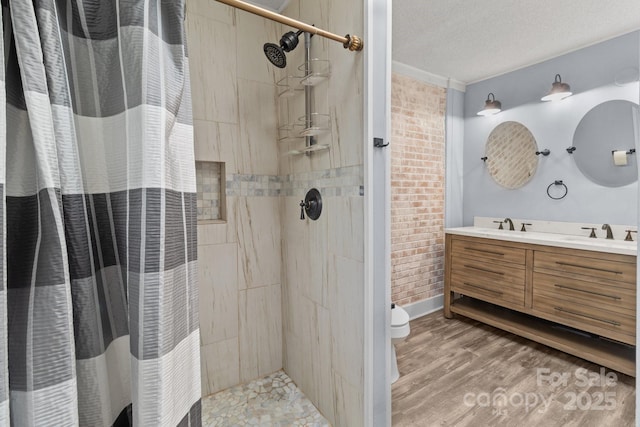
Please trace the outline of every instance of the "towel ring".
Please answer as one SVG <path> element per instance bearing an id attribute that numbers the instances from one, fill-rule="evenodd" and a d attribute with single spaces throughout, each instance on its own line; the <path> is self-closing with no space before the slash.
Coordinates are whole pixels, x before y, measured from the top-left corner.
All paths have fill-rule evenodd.
<path id="1" fill-rule="evenodd" d="M 553 199 L 554 200 L 558 200 L 562 199 L 567 196 L 568 192 L 568 187 L 564 184 L 562 180 L 556 180 L 548 186 L 546 191 L 549 198 Z M 564 187 L 564 193 L 562 196 L 558 197 L 554 197 L 550 194 L 550 190 L 552 186 L 557 186 L 555 185 L 559 185 Z"/>

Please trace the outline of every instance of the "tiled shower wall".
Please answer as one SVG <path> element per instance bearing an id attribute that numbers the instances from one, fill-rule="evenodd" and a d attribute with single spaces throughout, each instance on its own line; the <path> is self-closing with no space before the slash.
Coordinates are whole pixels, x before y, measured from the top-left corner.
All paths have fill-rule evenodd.
<path id="1" fill-rule="evenodd" d="M 191 73 L 196 161 L 224 162 L 226 173 L 226 221 L 218 223 L 199 223 L 198 228 L 198 257 L 199 261 L 202 392 L 206 395 L 276 371 L 282 367 L 281 251 L 279 186 L 278 181 L 278 156 L 274 72 L 263 56 L 262 43 L 277 40 L 276 24 L 210 0 L 187 0 L 187 31 Z"/>
<path id="2" fill-rule="evenodd" d="M 283 262 L 283 309 L 284 369 L 333 426 L 363 426 L 364 358 L 364 199 L 362 195 L 364 150 L 363 117 L 363 53 L 348 52 L 338 43 L 314 36 L 312 40 L 312 57 L 331 60 L 332 77 L 313 88 L 314 112 L 331 115 L 331 133 L 318 137 L 318 144 L 330 144 L 330 150 L 307 155 L 289 155 L 285 153 L 304 147 L 304 140 L 280 143 L 280 172 L 289 186 L 281 199 L 281 223 Z M 284 14 L 322 28 L 343 33 L 363 34 L 363 2 L 359 0 L 332 0 L 310 1 L 292 0 Z M 311 187 L 317 187 L 323 195 L 323 211 L 318 221 L 300 220 L 300 201 Z M 304 113 L 304 93 L 279 103 L 280 120 L 290 122 Z M 283 74 L 290 74 L 304 61 L 301 46 L 287 55 L 289 65 Z M 289 27 L 281 27 L 280 32 L 290 31 Z"/>
<path id="3" fill-rule="evenodd" d="M 275 82 L 288 73 L 296 73 L 303 59 L 303 47 L 287 54 L 288 67 L 282 73 L 266 61 L 261 47 L 266 41 L 277 42 L 284 32 L 292 30 L 210 0 L 187 0 L 187 22 L 193 97 L 196 160 L 225 162 L 227 222 L 198 225 L 202 370 L 204 395 L 262 376 L 282 367 L 333 426 L 363 426 L 364 308 L 363 85 L 363 53 L 350 53 L 339 44 L 314 36 L 312 56 L 331 60 L 333 77 L 315 88 L 314 111 L 331 115 L 331 132 L 319 137 L 319 143 L 331 145 L 331 149 L 309 155 L 289 155 L 288 151 L 304 147 L 304 139 L 278 143 L 277 122 L 292 121 L 304 114 L 304 95 L 278 101 Z M 330 29 L 363 35 L 363 4 L 360 0 L 304 2 L 293 0 L 284 14 Z M 323 213 L 317 221 L 300 220 L 300 201 L 311 187 L 319 188 L 323 196 Z"/>
<path id="4" fill-rule="evenodd" d="M 394 73 L 392 77 L 391 164 L 391 220 L 392 300 L 401 305 L 416 302 L 441 294 L 443 289 L 444 235 L 444 183 L 446 90 L 405 76 Z"/>

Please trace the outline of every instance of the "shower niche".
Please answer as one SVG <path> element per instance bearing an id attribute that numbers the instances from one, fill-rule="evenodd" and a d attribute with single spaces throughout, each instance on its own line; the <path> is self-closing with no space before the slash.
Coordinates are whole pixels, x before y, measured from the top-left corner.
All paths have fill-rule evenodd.
<path id="1" fill-rule="evenodd" d="M 197 202 L 197 220 L 199 224 L 214 223 L 226 222 L 226 185 L 225 162 L 200 161 L 196 161 L 196 180 Z"/>
<path id="2" fill-rule="evenodd" d="M 331 117 L 328 112 L 317 111 L 315 100 L 315 89 L 328 80 L 331 74 L 331 64 L 329 60 L 317 58 L 311 58 L 311 42 L 312 38 L 310 34 L 304 32 L 305 44 L 305 53 L 304 62 L 298 67 L 295 75 L 287 75 L 277 82 L 279 105 L 279 117 L 280 125 L 278 129 L 278 137 L 280 142 L 292 143 L 299 142 L 299 149 L 297 144 L 292 144 L 293 149 L 286 153 L 290 155 L 310 154 L 314 152 L 329 150 L 330 144 L 318 142 L 323 136 L 331 133 Z M 296 116 L 290 109 L 288 105 L 295 105 L 300 99 L 304 99 L 304 114 Z"/>

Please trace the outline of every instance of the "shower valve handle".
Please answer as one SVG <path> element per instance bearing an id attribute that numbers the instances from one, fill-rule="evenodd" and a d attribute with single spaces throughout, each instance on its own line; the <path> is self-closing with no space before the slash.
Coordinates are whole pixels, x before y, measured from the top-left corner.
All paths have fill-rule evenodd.
<path id="1" fill-rule="evenodd" d="M 300 216 L 300 220 L 304 220 L 305 218 L 304 212 L 307 205 L 304 200 L 301 200 L 300 204 L 299 205 L 301 208 Z"/>

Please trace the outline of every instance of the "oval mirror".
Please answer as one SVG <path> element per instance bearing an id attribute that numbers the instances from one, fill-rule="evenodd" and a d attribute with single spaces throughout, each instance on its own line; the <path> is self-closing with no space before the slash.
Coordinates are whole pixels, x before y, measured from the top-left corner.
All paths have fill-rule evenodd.
<path id="1" fill-rule="evenodd" d="M 626 155 L 627 165 L 623 166 L 618 166 L 614 164 L 612 152 L 620 150 L 628 151 L 635 148 L 638 137 L 638 105 L 632 102 L 623 100 L 615 100 L 602 103 L 588 111 L 577 126 L 573 139 L 573 145 L 576 149 L 573 153 L 574 161 L 581 172 L 594 183 L 609 187 L 618 187 L 630 184 L 638 179 L 636 154 Z"/>
<path id="2" fill-rule="evenodd" d="M 501 124 L 494 128 L 487 140 L 485 151 L 487 158 L 486 163 L 490 176 L 500 185 L 508 189 L 516 189 L 521 187 L 531 180 L 537 168 L 538 158 L 536 154 L 537 146 L 535 139 L 527 127 L 518 122 L 508 121 Z"/>

